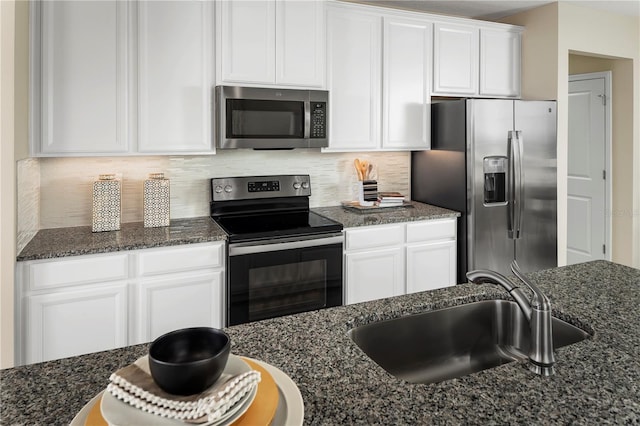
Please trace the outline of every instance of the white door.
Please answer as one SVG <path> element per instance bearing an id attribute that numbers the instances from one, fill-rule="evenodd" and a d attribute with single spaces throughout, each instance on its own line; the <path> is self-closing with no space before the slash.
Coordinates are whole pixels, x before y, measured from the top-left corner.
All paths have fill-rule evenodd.
<path id="1" fill-rule="evenodd" d="M 567 204 L 568 212 L 567 235 L 567 263 L 571 264 L 606 258 L 605 252 L 606 236 L 606 183 L 605 179 L 606 163 L 606 114 L 604 101 L 606 85 L 604 77 L 569 81 L 569 135 L 568 158 L 568 197 Z"/>
<path id="2" fill-rule="evenodd" d="M 520 93 L 521 55 L 521 37 L 518 31 L 480 29 L 480 95 L 512 97 L 518 97 Z"/>
<path id="3" fill-rule="evenodd" d="M 408 245 L 406 249 L 407 268 L 406 277 L 407 294 L 451 286 L 456 284 L 456 240 L 432 243 Z"/>

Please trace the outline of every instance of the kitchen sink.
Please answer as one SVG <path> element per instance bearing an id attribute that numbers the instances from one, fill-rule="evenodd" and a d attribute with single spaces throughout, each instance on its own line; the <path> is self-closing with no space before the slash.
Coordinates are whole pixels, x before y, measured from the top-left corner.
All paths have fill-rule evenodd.
<path id="1" fill-rule="evenodd" d="M 373 323 L 353 328 L 348 333 L 352 340 L 375 362 L 395 377 L 414 383 L 433 383 L 463 376 L 514 361 L 528 359 L 530 340 L 529 323 L 516 303 L 508 300 L 486 300 Z M 552 316 L 553 348 L 566 346 L 588 338 L 590 333 Z"/>

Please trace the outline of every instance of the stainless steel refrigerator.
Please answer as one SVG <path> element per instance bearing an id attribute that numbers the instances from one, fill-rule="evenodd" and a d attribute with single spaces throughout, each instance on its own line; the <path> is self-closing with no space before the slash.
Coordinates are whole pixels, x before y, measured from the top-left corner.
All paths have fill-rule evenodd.
<path id="1" fill-rule="evenodd" d="M 489 99 L 459 99 L 432 103 L 432 150 L 412 152 L 411 169 L 411 195 L 414 200 L 459 211 L 463 214 L 458 222 L 458 283 L 466 282 L 466 271 L 476 269 L 489 269 L 510 275 L 509 264 L 515 258 L 524 271 L 533 271 L 557 266 L 557 208 L 556 101 L 532 101 Z"/>

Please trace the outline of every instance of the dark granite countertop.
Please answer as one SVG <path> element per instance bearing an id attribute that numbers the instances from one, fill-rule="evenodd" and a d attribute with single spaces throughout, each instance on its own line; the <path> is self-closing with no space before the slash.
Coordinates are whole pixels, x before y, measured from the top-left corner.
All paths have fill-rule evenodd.
<path id="1" fill-rule="evenodd" d="M 43 229 L 39 231 L 17 256 L 18 261 L 52 258 L 139 249 L 225 240 L 227 234 L 209 217 L 197 217 L 199 218 L 179 219 L 171 220 L 169 227 L 145 228 L 143 222 L 127 223 L 121 224 L 121 230 L 93 233 L 90 226 Z"/>
<path id="2" fill-rule="evenodd" d="M 128 223 L 122 224 L 120 231 L 114 231 L 93 233 L 90 226 L 43 229 L 39 231 L 17 256 L 17 261 L 22 261 L 111 252 L 223 240 L 227 238 L 225 232 L 209 217 L 200 217 L 196 218 L 176 219 L 170 221 L 170 227 L 145 228 L 142 222 Z M 380 212 L 362 213 L 347 210 L 339 206 L 317 208 L 311 209 L 324 216 L 342 223 L 345 228 L 361 226 L 460 216 L 458 212 L 411 201 L 411 207 L 386 209 Z"/>
<path id="3" fill-rule="evenodd" d="M 319 214 L 339 222 L 346 228 L 407 222 L 425 220 L 456 217 L 460 216 L 459 212 L 454 211 L 414 201 L 409 201 L 408 206 L 365 210 L 359 210 L 337 206 L 313 208 L 312 210 Z"/>
<path id="4" fill-rule="evenodd" d="M 266 361 L 287 373 L 299 386 L 305 405 L 305 423 L 315 425 L 362 424 L 634 424 L 640 421 L 640 271 L 603 260 L 528 274 L 550 297 L 554 309 L 563 313 L 563 318 L 594 333 L 589 339 L 557 350 L 556 375 L 545 378 L 532 374 L 523 363 L 511 363 L 460 378 L 429 385 L 407 383 L 391 376 L 367 357 L 345 334 L 352 326 L 494 297 L 509 298 L 498 286 L 466 284 L 443 289 L 284 317 L 226 328 L 232 339 L 232 353 Z M 130 347 L 0 371 L 0 424 L 67 424 L 89 400 L 106 386 L 109 374 L 146 353 L 147 345 Z"/>

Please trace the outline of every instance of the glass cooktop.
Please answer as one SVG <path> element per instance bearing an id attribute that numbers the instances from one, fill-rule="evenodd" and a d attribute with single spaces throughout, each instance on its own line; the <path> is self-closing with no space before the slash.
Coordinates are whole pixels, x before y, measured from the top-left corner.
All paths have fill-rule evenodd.
<path id="1" fill-rule="evenodd" d="M 293 236 L 335 232 L 340 232 L 343 228 L 342 224 L 310 211 L 303 212 L 267 213 L 248 215 L 237 215 L 218 217 L 214 219 L 224 230 L 229 236 L 229 241 L 233 242 Z"/>

